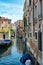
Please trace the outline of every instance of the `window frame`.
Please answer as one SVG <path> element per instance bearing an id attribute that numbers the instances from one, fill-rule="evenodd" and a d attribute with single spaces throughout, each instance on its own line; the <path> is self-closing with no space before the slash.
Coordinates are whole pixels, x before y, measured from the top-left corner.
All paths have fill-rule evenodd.
<path id="1" fill-rule="evenodd" d="M 35 40 L 38 41 L 38 31 L 35 31 L 36 34 L 37 32 L 37 39 L 35 36 Z"/>

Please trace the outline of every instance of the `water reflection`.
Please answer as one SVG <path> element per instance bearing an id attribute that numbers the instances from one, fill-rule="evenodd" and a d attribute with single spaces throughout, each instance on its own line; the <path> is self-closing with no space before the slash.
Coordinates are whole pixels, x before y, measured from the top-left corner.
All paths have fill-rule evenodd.
<path id="1" fill-rule="evenodd" d="M 17 48 L 20 53 L 24 53 L 27 52 L 26 44 L 24 43 L 22 39 L 18 38 L 17 39 L 17 43 L 16 44 Z"/>
<path id="2" fill-rule="evenodd" d="M 10 54 L 11 54 L 11 46 L 9 47 L 5 47 L 7 48 L 0 49 L 0 57 L 6 56 Z"/>
<path id="3" fill-rule="evenodd" d="M 12 47 L 10 47 L 2 50 L 4 51 L 0 52 L 1 53 L 0 56 L 1 56 L 0 61 L 0 65 L 21 65 L 20 60 L 20 59 L 22 56 L 22 55 L 25 51 L 25 43 L 24 45 L 22 39 L 17 38 L 15 43 L 15 40 L 13 40 L 13 44 Z M 9 56 L 9 54 L 10 54 L 10 55 Z M 6 57 L 6 55 L 7 55 L 7 56 Z M 2 58 L 2 56 L 3 56 L 3 57 Z"/>

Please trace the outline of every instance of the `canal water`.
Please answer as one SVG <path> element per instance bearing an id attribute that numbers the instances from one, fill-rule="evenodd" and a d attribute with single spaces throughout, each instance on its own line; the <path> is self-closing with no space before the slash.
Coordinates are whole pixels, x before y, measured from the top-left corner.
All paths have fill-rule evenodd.
<path id="1" fill-rule="evenodd" d="M 20 57 L 21 58 L 23 53 L 25 49 L 25 46 L 24 48 L 25 45 L 24 46 L 22 42 L 20 39 L 16 40 L 16 43 L 14 39 L 13 45 L 6 50 L 6 52 L 4 52 L 0 58 L 0 65 L 21 65 L 20 61 Z M 19 40 L 19 41 L 18 42 L 18 40 Z"/>

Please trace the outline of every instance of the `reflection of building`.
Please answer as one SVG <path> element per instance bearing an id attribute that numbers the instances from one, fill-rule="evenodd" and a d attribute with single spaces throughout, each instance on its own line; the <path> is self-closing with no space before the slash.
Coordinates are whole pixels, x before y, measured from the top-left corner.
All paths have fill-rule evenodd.
<path id="1" fill-rule="evenodd" d="M 26 38 L 27 36 L 28 41 L 30 41 L 30 50 L 34 56 L 35 58 L 36 60 L 37 58 L 37 62 L 41 65 L 43 65 L 43 46 L 42 48 L 43 44 L 42 41 L 43 43 L 42 38 L 43 40 L 43 33 L 42 35 L 43 31 L 41 33 L 41 29 L 42 25 L 41 27 L 43 20 L 43 0 L 25 0 L 24 7 L 24 13 L 23 17 L 24 21 L 24 30 L 26 34 Z"/>
<path id="2" fill-rule="evenodd" d="M 11 54 L 11 47 L 7 48 L 5 48 L 1 50 L 0 51 L 0 57 L 7 56 Z"/>
<path id="3" fill-rule="evenodd" d="M 11 19 L 3 18 L 5 17 L 0 17 L 0 39 L 2 39 L 6 37 L 7 38 L 9 38 L 10 34 L 9 36 L 8 28 L 9 30 L 11 27 Z"/>
<path id="4" fill-rule="evenodd" d="M 23 43 L 21 39 L 18 39 L 17 43 L 16 46 L 17 44 L 17 49 L 18 51 L 23 53 Z"/>

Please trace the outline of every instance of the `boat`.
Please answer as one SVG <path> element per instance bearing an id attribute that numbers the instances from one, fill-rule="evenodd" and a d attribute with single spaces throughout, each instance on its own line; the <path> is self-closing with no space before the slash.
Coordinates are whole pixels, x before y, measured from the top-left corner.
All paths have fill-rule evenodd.
<path id="1" fill-rule="evenodd" d="M 5 40 L 0 40 L 0 49 L 2 49 L 8 47 L 12 44 L 12 41 L 8 39 L 3 39 Z"/>
<path id="2" fill-rule="evenodd" d="M 28 53 L 24 53 L 22 57 L 21 56 L 20 61 L 22 64 L 23 65 L 34 65 L 34 60 L 30 54 Z M 27 63 L 28 60 L 28 64 Z M 31 61 L 31 62 L 30 63 L 30 61 Z"/>

